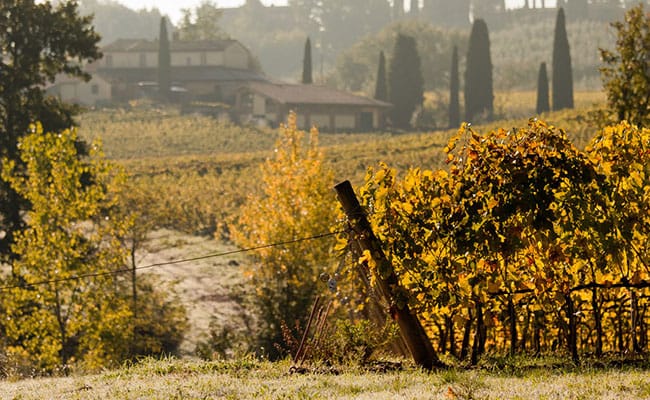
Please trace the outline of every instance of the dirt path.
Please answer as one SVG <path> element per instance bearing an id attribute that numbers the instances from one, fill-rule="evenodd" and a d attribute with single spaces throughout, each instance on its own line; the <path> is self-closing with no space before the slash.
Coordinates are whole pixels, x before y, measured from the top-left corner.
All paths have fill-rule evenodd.
<path id="1" fill-rule="evenodd" d="M 233 326 L 241 326 L 242 322 L 241 314 L 245 312 L 236 300 L 235 292 L 244 281 L 242 266 L 246 261 L 245 256 L 241 254 L 207 258 L 199 260 L 141 270 L 143 274 L 155 274 L 167 283 L 171 283 L 187 310 L 190 327 L 181 348 L 182 354 L 189 355 L 194 352 L 197 341 L 205 338 L 208 332 L 210 320 L 213 316 L 221 323 Z M 193 236 L 169 230 L 158 230 L 150 234 L 143 248 L 137 255 L 137 265 L 141 266 L 224 253 L 237 250 L 234 246 L 221 243 L 211 238 Z"/>

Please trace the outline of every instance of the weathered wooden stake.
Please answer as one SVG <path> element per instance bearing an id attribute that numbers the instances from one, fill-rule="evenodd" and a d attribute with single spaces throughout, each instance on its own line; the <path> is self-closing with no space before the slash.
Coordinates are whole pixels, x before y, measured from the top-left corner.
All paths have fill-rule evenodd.
<path id="1" fill-rule="evenodd" d="M 444 366 L 440 361 L 431 343 L 418 319 L 410 310 L 407 304 L 397 304 L 396 299 L 399 288 L 399 282 L 392 266 L 386 257 L 377 238 L 372 230 L 365 213 L 360 205 L 349 180 L 335 186 L 338 198 L 347 216 L 352 228 L 356 234 L 358 243 L 362 251 L 368 250 L 378 266 L 377 270 L 389 272 L 383 276 L 374 272 L 379 287 L 379 291 L 390 306 L 391 317 L 398 323 L 400 334 L 404 341 L 416 364 L 426 369 L 431 369 Z"/>

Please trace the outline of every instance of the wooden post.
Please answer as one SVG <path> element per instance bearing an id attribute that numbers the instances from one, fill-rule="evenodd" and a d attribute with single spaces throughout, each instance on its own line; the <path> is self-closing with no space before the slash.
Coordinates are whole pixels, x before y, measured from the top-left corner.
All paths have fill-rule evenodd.
<path id="1" fill-rule="evenodd" d="M 435 367 L 443 367 L 431 343 L 418 319 L 410 310 L 407 304 L 397 304 L 395 298 L 399 288 L 399 283 L 392 266 L 384 254 L 379 241 L 374 234 L 362 208 L 349 181 L 345 181 L 335 186 L 338 198 L 353 230 L 357 236 L 357 241 L 362 251 L 369 251 L 373 259 L 377 263 L 379 271 L 389 271 L 383 276 L 374 271 L 380 292 L 390 306 L 390 310 L 393 320 L 397 321 L 402 338 L 417 365 L 429 370 Z"/>

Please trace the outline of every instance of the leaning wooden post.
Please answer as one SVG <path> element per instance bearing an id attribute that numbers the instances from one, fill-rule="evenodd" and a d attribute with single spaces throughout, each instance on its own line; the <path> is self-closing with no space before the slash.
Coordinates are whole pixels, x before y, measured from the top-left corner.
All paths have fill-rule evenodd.
<path id="1" fill-rule="evenodd" d="M 392 266 L 384 254 L 379 241 L 374 234 L 370 225 L 349 181 L 345 181 L 335 186 L 338 198 L 353 230 L 356 234 L 358 243 L 362 251 L 369 251 L 377 266 L 373 272 L 379 287 L 379 291 L 385 298 L 390 307 L 391 316 L 398 324 L 401 336 L 416 364 L 426 369 L 443 366 L 417 317 L 411 312 L 407 304 L 399 304 L 396 299 L 399 288 L 399 282 Z"/>

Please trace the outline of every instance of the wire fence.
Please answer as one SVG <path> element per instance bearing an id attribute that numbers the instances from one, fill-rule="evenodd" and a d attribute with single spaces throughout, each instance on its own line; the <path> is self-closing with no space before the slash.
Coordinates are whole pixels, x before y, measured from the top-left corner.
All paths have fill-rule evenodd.
<path id="1" fill-rule="evenodd" d="M 346 232 L 344 231 L 335 231 L 299 238 L 267 244 L 241 249 L 199 256 L 149 264 L 133 267 L 127 267 L 114 270 L 82 274 L 71 276 L 44 280 L 33 282 L 22 282 L 18 284 L 8 285 L 0 287 L 0 292 L 16 289 L 58 283 L 73 280 L 113 275 L 142 270 L 203 260 L 228 256 L 250 252 L 271 248 L 280 247 L 303 242 L 312 241 L 334 236 Z"/>

